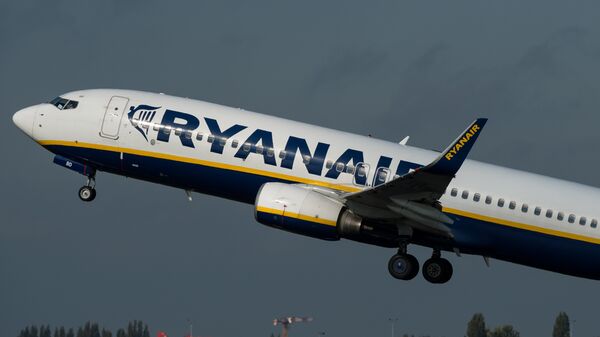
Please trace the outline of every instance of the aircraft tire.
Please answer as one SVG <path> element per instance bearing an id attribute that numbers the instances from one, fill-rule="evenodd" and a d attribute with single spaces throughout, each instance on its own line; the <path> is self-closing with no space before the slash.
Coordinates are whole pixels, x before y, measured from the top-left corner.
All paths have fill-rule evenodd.
<path id="1" fill-rule="evenodd" d="M 451 278 L 453 274 L 453 268 L 451 263 L 447 260 L 443 258 L 431 258 L 426 261 L 423 266 L 422 272 L 424 277 L 428 282 L 436 284 L 440 284 L 448 282 Z"/>
<path id="2" fill-rule="evenodd" d="M 78 194 L 80 199 L 85 202 L 90 202 L 94 200 L 96 196 L 96 190 L 93 188 L 89 186 L 84 186 L 82 187 L 81 187 Z"/>
<path id="3" fill-rule="evenodd" d="M 388 266 L 388 270 L 391 276 L 397 279 L 404 280 L 410 280 L 414 278 L 418 273 L 419 269 L 419 263 L 417 259 L 412 255 L 408 254 L 396 254 L 389 259 Z"/>

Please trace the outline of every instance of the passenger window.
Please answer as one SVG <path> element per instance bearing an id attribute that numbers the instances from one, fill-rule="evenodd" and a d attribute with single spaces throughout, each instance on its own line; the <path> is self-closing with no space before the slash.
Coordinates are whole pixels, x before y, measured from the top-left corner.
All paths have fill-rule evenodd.
<path id="1" fill-rule="evenodd" d="M 303 162 L 305 165 L 310 163 L 311 157 L 308 155 L 304 155 L 303 158 Z"/>
<path id="2" fill-rule="evenodd" d="M 541 213 L 541 208 L 539 207 L 535 207 L 534 212 L 534 214 L 539 216 Z"/>
<path id="3" fill-rule="evenodd" d="M 215 136 L 211 134 L 212 135 L 209 135 L 207 139 L 208 143 L 213 143 L 215 138 Z"/>
<path id="4" fill-rule="evenodd" d="M 168 126 L 166 126 L 162 128 L 162 132 L 167 135 L 169 135 L 171 133 L 172 127 Z"/>
<path id="5" fill-rule="evenodd" d="M 255 149 L 257 151 L 254 151 L 258 154 L 262 154 L 264 149 L 263 147 L 259 145 L 260 146 L 256 146 Z"/>
<path id="6" fill-rule="evenodd" d="M 503 207 L 505 202 L 504 199 L 500 198 L 498 201 L 497 205 L 499 206 L 497 207 Z"/>
<path id="7" fill-rule="evenodd" d="M 569 223 L 573 223 L 575 222 L 575 218 L 576 218 L 574 214 L 570 214 L 568 220 Z"/>
<path id="8" fill-rule="evenodd" d="M 274 155 L 274 150 L 272 148 L 268 148 L 267 151 L 267 156 L 269 157 L 273 157 Z"/>
<path id="9" fill-rule="evenodd" d="M 279 153 L 279 158 L 284 159 L 286 156 L 286 152 L 283 150 L 282 149 Z"/>
<path id="10" fill-rule="evenodd" d="M 521 208 L 521 210 L 523 213 L 527 213 L 528 211 L 528 206 L 527 204 L 523 204 Z"/>
<path id="11" fill-rule="evenodd" d="M 489 205 L 489 204 L 493 203 L 491 202 L 493 201 L 491 196 L 486 196 L 485 203 Z"/>
<path id="12" fill-rule="evenodd" d="M 175 128 L 175 134 L 176 136 L 180 136 L 182 134 L 182 130 L 181 128 L 177 128 L 176 130 Z"/>
<path id="13" fill-rule="evenodd" d="M 349 164 L 346 168 L 346 172 L 350 174 L 354 174 L 355 170 L 354 166 L 350 165 Z"/>
<path id="14" fill-rule="evenodd" d="M 516 202 L 512 201 L 509 203 L 509 209 L 514 210 L 516 207 Z"/>
<path id="15" fill-rule="evenodd" d="M 462 193 L 461 197 L 464 199 L 468 199 L 469 193 L 467 190 L 464 190 Z"/>
<path id="16" fill-rule="evenodd" d="M 344 171 L 344 164 L 342 163 L 337 163 L 336 166 L 336 171 L 341 173 L 342 172 Z M 361 173 L 359 170 L 359 174 L 360 176 L 364 176 L 364 174 L 362 175 L 360 175 Z"/>
<path id="17" fill-rule="evenodd" d="M 186 131 L 185 134 L 185 138 L 187 139 L 191 139 L 192 137 L 192 132 L 190 131 Z"/>
<path id="18" fill-rule="evenodd" d="M 584 226 L 585 224 L 586 226 L 587 219 L 585 217 L 581 217 L 579 223 L 579 224 Z"/>
<path id="19" fill-rule="evenodd" d="M 451 193 L 450 193 L 452 197 L 456 197 L 458 193 L 458 189 L 456 188 L 452 188 Z"/>
<path id="20" fill-rule="evenodd" d="M 481 195 L 479 193 L 475 193 L 473 197 L 473 201 L 478 202 L 480 201 Z"/>
<path id="21" fill-rule="evenodd" d="M 591 221 L 591 225 L 590 223 L 591 228 L 596 228 L 598 223 L 596 219 L 594 219 Z"/>
<path id="22" fill-rule="evenodd" d="M 153 130 L 155 131 L 159 131 L 161 127 L 161 125 L 159 124 L 154 124 L 153 126 Z"/>
<path id="23" fill-rule="evenodd" d="M 552 218 L 553 212 L 551 209 L 548 209 L 546 212 L 546 217 L 548 218 Z"/>
<path id="24" fill-rule="evenodd" d="M 330 160 L 329 159 L 326 163 L 326 169 L 331 169 L 333 166 L 333 162 Z"/>
<path id="25" fill-rule="evenodd" d="M 225 146 L 226 144 L 226 139 L 221 137 L 218 138 L 219 142 L 220 147 L 221 146 Z"/>
<path id="26" fill-rule="evenodd" d="M 557 220 L 562 221 L 563 221 L 564 217 L 564 213 L 562 212 L 558 212 L 557 216 Z"/>
<path id="27" fill-rule="evenodd" d="M 232 148 L 237 148 L 239 144 L 239 141 L 236 139 L 234 139 L 231 144 Z"/>
<path id="28" fill-rule="evenodd" d="M 251 145 L 248 143 L 244 143 L 242 149 L 244 150 L 242 151 L 249 152 L 251 148 Z"/>

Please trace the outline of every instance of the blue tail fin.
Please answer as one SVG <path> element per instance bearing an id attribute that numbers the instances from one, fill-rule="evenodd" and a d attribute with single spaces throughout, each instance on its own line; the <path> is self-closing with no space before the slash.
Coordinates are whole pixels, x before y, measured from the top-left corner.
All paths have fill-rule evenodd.
<path id="1" fill-rule="evenodd" d="M 472 123 L 436 160 L 422 169 L 430 173 L 454 176 L 458 171 L 465 160 L 487 121 L 487 118 L 479 118 Z"/>

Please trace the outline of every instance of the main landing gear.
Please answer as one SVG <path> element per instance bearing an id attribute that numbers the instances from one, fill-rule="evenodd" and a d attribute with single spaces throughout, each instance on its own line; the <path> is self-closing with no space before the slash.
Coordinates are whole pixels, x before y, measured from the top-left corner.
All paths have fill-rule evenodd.
<path id="1" fill-rule="evenodd" d="M 447 259 L 441 258 L 441 253 L 437 250 L 433 252 L 433 256 L 424 263 L 422 271 L 423 277 L 428 281 L 435 284 L 439 284 L 448 282 L 451 278 L 453 273 L 453 268 L 451 263 Z"/>
<path id="2" fill-rule="evenodd" d="M 398 251 L 398 253 L 391 257 L 388 263 L 388 269 L 392 277 L 402 280 L 411 280 L 419 273 L 419 262 L 414 256 L 407 253 L 406 244 L 402 243 Z M 431 258 L 424 263 L 422 271 L 423 277 L 429 282 L 436 284 L 446 283 L 451 279 L 453 272 L 452 264 L 447 260 L 441 257 L 441 254 L 439 250 L 434 250 Z"/>
<path id="3" fill-rule="evenodd" d="M 80 188 L 78 194 L 80 199 L 85 202 L 90 202 L 94 200 L 96 196 L 95 183 L 95 177 L 93 176 L 89 176 L 86 185 Z"/>
<path id="4" fill-rule="evenodd" d="M 418 274 L 419 270 L 419 264 L 418 260 L 414 256 L 407 253 L 407 244 L 402 243 L 398 251 L 398 253 L 391 257 L 388 263 L 388 269 L 390 273 L 394 278 L 402 280 L 411 280 Z"/>

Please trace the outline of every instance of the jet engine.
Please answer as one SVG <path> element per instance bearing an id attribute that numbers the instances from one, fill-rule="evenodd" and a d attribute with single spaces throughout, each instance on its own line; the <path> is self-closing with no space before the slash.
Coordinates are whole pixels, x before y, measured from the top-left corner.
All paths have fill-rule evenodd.
<path id="1" fill-rule="evenodd" d="M 257 221 L 265 225 L 298 234 L 321 239 L 333 241 L 343 238 L 386 247 L 398 247 L 399 237 L 396 229 L 393 224 L 372 223 L 349 211 L 343 203 L 336 199 L 315 191 L 305 186 L 281 183 L 265 183 L 258 192 L 255 204 L 255 217 Z"/>

